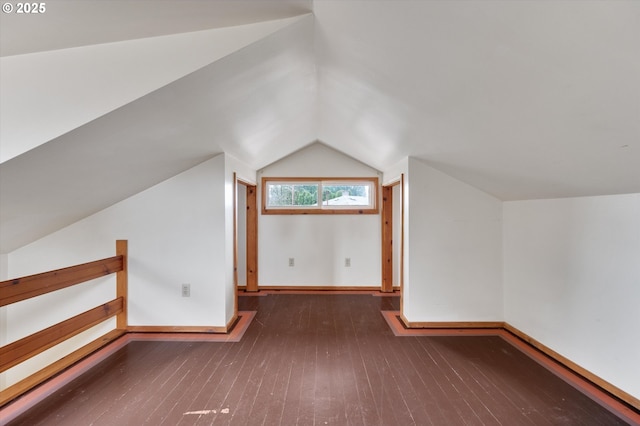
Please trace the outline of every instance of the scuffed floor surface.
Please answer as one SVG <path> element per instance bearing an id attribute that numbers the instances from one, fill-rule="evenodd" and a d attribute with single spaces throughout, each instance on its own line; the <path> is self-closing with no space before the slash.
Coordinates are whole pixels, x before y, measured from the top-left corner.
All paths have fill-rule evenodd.
<path id="1" fill-rule="evenodd" d="M 390 425 L 621 425 L 625 422 L 538 364 L 498 336 L 395 337 L 379 311 L 399 309 L 399 298 L 364 295 L 272 294 L 265 297 L 240 297 L 239 310 L 258 311 L 241 341 L 236 343 L 156 341 L 133 341 L 10 423 L 27 425 Z"/>

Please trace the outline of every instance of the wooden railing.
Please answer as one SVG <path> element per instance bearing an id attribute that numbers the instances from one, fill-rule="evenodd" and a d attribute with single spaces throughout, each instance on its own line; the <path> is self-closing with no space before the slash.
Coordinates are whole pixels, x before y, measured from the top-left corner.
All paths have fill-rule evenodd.
<path id="1" fill-rule="evenodd" d="M 116 273 L 116 298 L 106 303 L 16 341 L 0 347 L 0 372 L 3 372 L 92 327 L 116 316 L 116 328 L 97 339 L 30 376 L 0 392 L 0 407 L 68 367 L 91 353 L 126 333 L 127 323 L 127 240 L 117 240 L 116 245 L 116 256 L 62 269 L 0 282 L 0 306 L 5 306 L 111 274 Z"/>

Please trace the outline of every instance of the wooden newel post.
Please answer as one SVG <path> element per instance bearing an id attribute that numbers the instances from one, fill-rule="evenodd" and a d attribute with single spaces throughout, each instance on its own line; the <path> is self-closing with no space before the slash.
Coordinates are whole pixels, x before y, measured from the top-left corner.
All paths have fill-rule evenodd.
<path id="1" fill-rule="evenodd" d="M 127 304 L 128 294 L 128 240 L 116 240 L 116 256 L 122 256 L 122 270 L 116 273 L 116 298 L 122 298 L 122 312 L 116 315 L 116 328 L 120 330 L 126 330 L 128 326 L 127 314 L 128 310 Z"/>

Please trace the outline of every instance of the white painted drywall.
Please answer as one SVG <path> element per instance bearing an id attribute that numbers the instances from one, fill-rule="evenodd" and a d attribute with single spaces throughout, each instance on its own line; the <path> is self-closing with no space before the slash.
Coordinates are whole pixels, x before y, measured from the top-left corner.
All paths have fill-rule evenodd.
<path id="1" fill-rule="evenodd" d="M 259 260 L 259 285 L 278 286 L 381 286 L 381 227 L 379 214 L 367 215 L 260 215 L 258 228 Z M 259 171 L 259 177 L 378 177 L 377 171 L 320 143 L 316 143 Z M 288 267 L 288 258 L 295 258 L 295 267 Z M 345 267 L 345 257 L 351 258 L 351 267 Z"/>
<path id="2" fill-rule="evenodd" d="M 403 309 L 404 317 L 413 322 L 440 321 L 491 321 L 502 320 L 503 314 L 502 299 L 502 247 L 501 224 L 502 204 L 498 199 L 436 170 L 419 160 L 409 158 L 406 195 L 409 210 L 405 224 L 408 232 L 405 255 L 407 273 L 404 278 Z"/>
<path id="3" fill-rule="evenodd" d="M 603 379 L 636 397 L 640 397 L 640 218 L 640 194 L 510 202 L 504 203 L 504 279 L 505 321 Z"/>
<path id="4" fill-rule="evenodd" d="M 0 83 L 3 93 L 0 103 L 0 112 L 2 117 L 0 162 L 4 162 L 78 127 L 249 45 L 303 18 L 290 18 L 230 27 L 65 49 L 4 57 L 0 58 Z"/>
<path id="5" fill-rule="evenodd" d="M 224 326 L 233 314 L 234 300 L 223 296 L 233 292 L 232 219 L 232 208 L 233 171 L 227 171 L 225 155 L 220 155 L 191 169 L 40 240 L 8 254 L 9 277 L 17 277 L 115 255 L 115 239 L 127 239 L 129 243 L 129 325 Z M 43 327 L 112 299 L 115 295 L 115 277 L 107 277 L 33 300 L 24 301 L 8 307 L 7 315 L 8 342 L 13 341 Z M 84 341 L 60 345 L 56 353 L 39 362 L 39 366 L 25 365 L 7 375 L 7 385 L 63 355 L 64 350 L 70 351 L 104 333 L 88 333 Z M 191 298 L 181 297 L 181 283 L 191 283 Z"/>

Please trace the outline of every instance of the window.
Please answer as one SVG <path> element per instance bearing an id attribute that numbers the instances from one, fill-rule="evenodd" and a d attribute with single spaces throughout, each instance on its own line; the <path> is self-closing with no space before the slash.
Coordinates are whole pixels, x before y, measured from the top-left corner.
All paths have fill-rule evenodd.
<path id="1" fill-rule="evenodd" d="M 378 178 L 262 178 L 262 214 L 374 214 L 378 213 L 377 204 L 377 196 Z"/>

